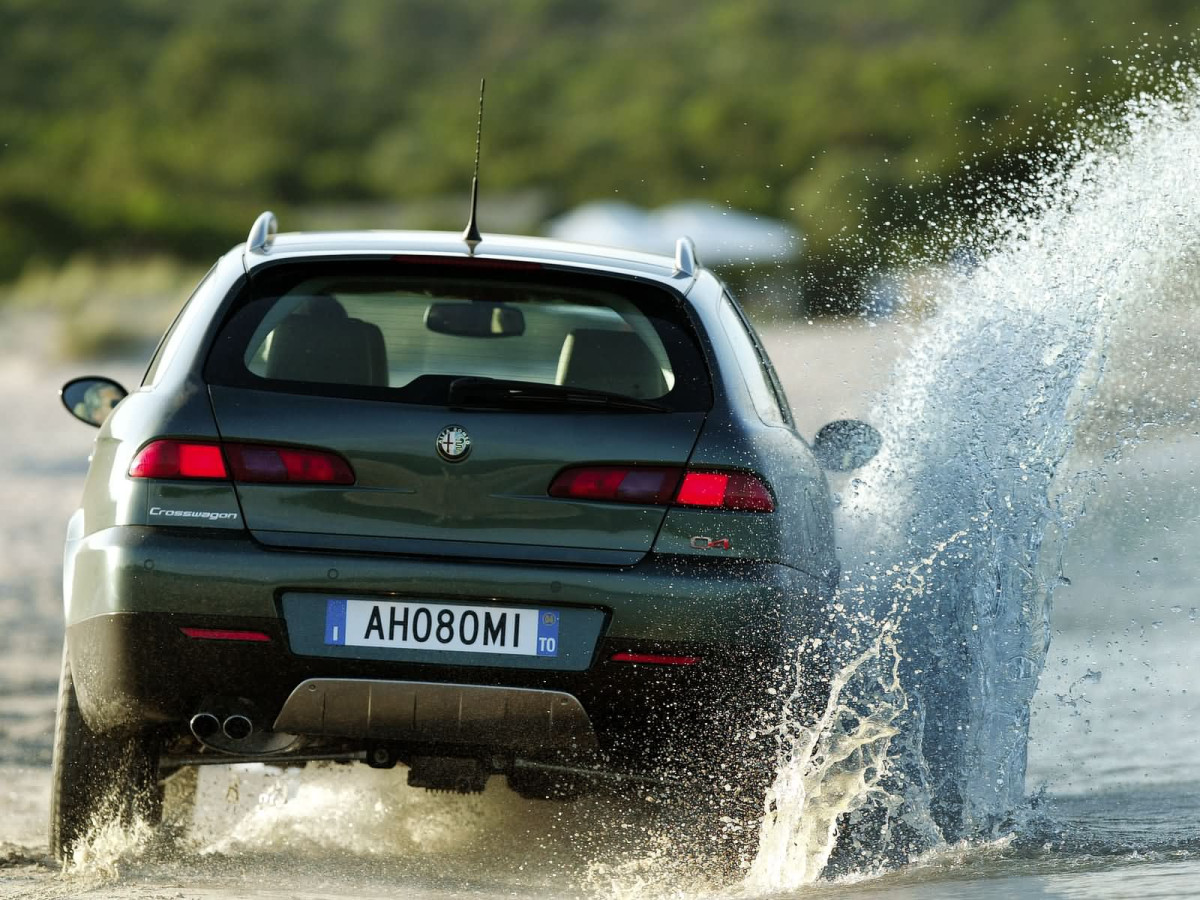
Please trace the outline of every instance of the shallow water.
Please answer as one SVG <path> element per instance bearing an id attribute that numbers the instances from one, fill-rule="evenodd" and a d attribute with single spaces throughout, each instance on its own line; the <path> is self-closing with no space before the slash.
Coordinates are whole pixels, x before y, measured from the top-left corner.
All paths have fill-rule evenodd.
<path id="1" fill-rule="evenodd" d="M 642 811 L 600 799 L 565 807 L 521 801 L 496 782 L 478 798 L 437 797 L 404 788 L 401 774 L 342 767 L 279 773 L 253 768 L 204 770 L 197 810 L 182 841 L 171 848 L 126 842 L 64 876 L 47 861 L 44 832 L 59 623 L 55 586 L 59 522 L 39 520 L 38 507 L 65 516 L 77 489 L 89 437 L 51 406 L 43 428 L 31 430 L 20 458 L 41 459 L 19 477 L 29 493 L 6 531 L 43 562 L 9 558 L 0 677 L 0 896 L 192 897 L 384 897 L 401 890 L 412 896 L 685 897 L 700 895 L 838 897 L 1200 897 L 1200 676 L 1194 647 L 1200 646 L 1200 504 L 1196 502 L 1200 439 L 1181 429 L 1097 464 L 1103 491 L 1070 534 L 1054 604 L 1052 643 L 1033 706 L 1027 792 L 1040 798 L 1013 835 L 984 845 L 938 850 L 894 873 L 779 890 L 713 885 L 676 865 L 682 850 L 664 843 Z M 856 343 L 893 340 L 882 327 L 863 331 L 770 335 L 777 344 L 805 347 L 804 360 L 789 372 L 814 390 L 814 367 L 824 372 L 820 387 L 851 411 L 866 401 L 836 368 Z M 33 367 L 8 373 L 32 390 L 66 373 Z"/>

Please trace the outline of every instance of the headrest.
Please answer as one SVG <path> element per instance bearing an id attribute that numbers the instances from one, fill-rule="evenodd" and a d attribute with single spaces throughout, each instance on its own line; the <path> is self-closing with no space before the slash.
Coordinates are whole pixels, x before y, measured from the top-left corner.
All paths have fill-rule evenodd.
<path id="1" fill-rule="evenodd" d="M 266 362 L 266 377 L 275 379 L 370 386 L 388 386 L 388 377 L 386 348 L 382 333 L 376 325 L 348 316 L 344 307 L 332 297 L 314 297 L 303 302 L 274 329 Z"/>
<path id="2" fill-rule="evenodd" d="M 307 315 L 328 318 L 344 319 L 348 317 L 345 307 L 333 297 L 328 295 L 315 295 L 298 301 L 291 315 Z"/>
<path id="3" fill-rule="evenodd" d="M 616 393 L 640 399 L 655 399 L 667 393 L 667 386 L 661 369 L 652 352 L 636 332 L 599 329 L 577 329 L 566 337 L 560 355 L 556 378 L 557 384 Z"/>

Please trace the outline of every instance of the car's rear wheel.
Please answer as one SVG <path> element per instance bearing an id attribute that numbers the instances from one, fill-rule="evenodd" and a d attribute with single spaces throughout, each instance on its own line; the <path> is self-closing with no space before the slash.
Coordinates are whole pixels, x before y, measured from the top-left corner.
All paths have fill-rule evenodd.
<path id="1" fill-rule="evenodd" d="M 68 657 L 64 648 L 55 731 L 50 812 L 50 850 L 59 861 L 66 861 L 97 826 L 112 820 L 126 826 L 138 819 L 156 824 L 161 817 L 163 797 L 158 781 L 158 741 L 147 735 L 112 737 L 96 733 L 86 723 L 79 708 Z"/>

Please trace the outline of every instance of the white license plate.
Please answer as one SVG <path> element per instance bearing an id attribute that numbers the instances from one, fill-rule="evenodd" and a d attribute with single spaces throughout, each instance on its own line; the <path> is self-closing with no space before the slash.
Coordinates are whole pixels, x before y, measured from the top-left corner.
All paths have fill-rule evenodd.
<path id="1" fill-rule="evenodd" d="M 508 607 L 484 607 L 416 601 L 398 602 L 340 598 L 330 598 L 326 600 L 325 645 L 521 655 L 547 657 L 557 657 L 559 613 L 554 610 Z"/>

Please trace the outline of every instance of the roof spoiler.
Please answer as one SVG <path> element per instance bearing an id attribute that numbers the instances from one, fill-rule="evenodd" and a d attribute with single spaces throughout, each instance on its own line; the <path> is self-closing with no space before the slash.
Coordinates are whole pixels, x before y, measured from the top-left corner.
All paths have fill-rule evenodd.
<path id="1" fill-rule="evenodd" d="M 255 221 L 249 233 L 246 244 L 246 252 L 266 254 L 270 249 L 278 229 L 276 216 L 270 211 L 263 211 Z"/>
<path id="2" fill-rule="evenodd" d="M 693 277 L 699 265 L 696 255 L 695 245 L 690 237 L 684 236 L 677 239 L 675 257 L 675 274 L 685 277 Z"/>

